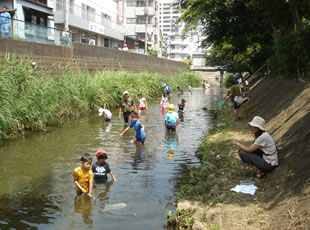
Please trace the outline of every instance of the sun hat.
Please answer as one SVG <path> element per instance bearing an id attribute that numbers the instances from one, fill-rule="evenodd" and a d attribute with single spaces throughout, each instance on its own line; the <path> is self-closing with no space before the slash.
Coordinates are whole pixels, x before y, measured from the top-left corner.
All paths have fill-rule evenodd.
<path id="1" fill-rule="evenodd" d="M 174 111 L 175 107 L 173 104 L 169 104 L 168 108 L 168 112 L 170 112 Z"/>
<path id="2" fill-rule="evenodd" d="M 127 90 L 123 92 L 123 96 L 127 94 L 129 94 L 129 92 Z"/>
<path id="3" fill-rule="evenodd" d="M 107 158 L 108 158 L 106 152 L 102 149 L 98 150 L 96 153 L 96 157 L 105 156 Z"/>
<path id="4" fill-rule="evenodd" d="M 99 108 L 98 111 L 98 115 L 101 116 L 102 116 L 102 115 L 104 111 L 104 109 L 103 108 Z"/>
<path id="5" fill-rule="evenodd" d="M 249 122 L 249 124 L 250 126 L 259 128 L 260 130 L 264 130 L 265 121 L 262 117 L 258 116 L 255 116 L 251 122 Z"/>
<path id="6" fill-rule="evenodd" d="M 163 86 L 164 87 L 167 85 L 164 83 Z"/>

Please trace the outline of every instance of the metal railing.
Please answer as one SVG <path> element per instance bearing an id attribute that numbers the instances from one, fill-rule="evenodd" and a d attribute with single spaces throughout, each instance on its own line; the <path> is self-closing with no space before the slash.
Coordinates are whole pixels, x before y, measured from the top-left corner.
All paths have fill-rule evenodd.
<path id="1" fill-rule="evenodd" d="M 15 19 L 11 19 L 9 24 L 1 24 L 0 29 L 0 37 L 16 39 L 17 40 L 24 40 L 32 42 L 36 42 L 40 43 L 57 45 L 68 46 L 72 46 L 72 33 L 45 26 L 32 23 Z M 0 17 L 0 22 L 2 21 Z"/>

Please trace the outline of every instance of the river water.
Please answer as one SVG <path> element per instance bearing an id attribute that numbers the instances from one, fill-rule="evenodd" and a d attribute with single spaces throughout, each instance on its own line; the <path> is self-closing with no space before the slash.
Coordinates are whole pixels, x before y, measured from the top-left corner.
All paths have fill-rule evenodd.
<path id="1" fill-rule="evenodd" d="M 109 123 L 102 124 L 100 117 L 96 114 L 68 121 L 60 127 L 44 132 L 35 133 L 15 141 L 7 141 L 1 144 L 0 153 L 0 180 L 1 184 L 0 195 L 0 229 L 114 229 L 139 230 L 152 229 L 156 230 L 165 228 L 165 213 L 170 210 L 175 211 L 174 198 L 176 180 L 184 168 L 199 165 L 199 160 L 193 155 L 209 127 L 216 101 L 222 97 L 222 90 L 217 87 L 212 87 L 208 90 L 196 89 L 190 94 L 186 92 L 179 97 L 175 94 L 171 100 L 175 104 L 183 98 L 187 99 L 185 117 L 178 128 L 176 135 L 166 135 L 164 127 L 164 115 L 159 112 L 159 98 L 150 103 L 147 117 L 141 119 L 146 128 L 147 138 L 144 146 L 129 144 L 134 135 L 134 130 L 130 130 L 122 138 L 118 135 L 124 128 L 123 121 L 117 119 L 117 110 L 112 111 L 114 119 Z M 107 152 L 109 157 L 107 161 L 119 182 L 99 186 L 94 189 L 93 199 L 75 200 L 75 188 L 72 177 L 73 169 L 81 165 L 79 159 L 83 153 L 88 152 L 94 156 L 96 151 L 102 148 Z M 168 150 L 174 150 L 174 154 L 168 154 Z"/>

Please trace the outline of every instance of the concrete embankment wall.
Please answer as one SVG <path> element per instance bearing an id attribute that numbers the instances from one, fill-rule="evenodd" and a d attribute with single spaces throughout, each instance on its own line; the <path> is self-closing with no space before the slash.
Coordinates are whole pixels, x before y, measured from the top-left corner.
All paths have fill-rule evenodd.
<path id="1" fill-rule="evenodd" d="M 292 216 L 309 216 L 309 214 L 305 215 L 305 212 L 309 212 L 310 202 L 310 166 L 310 84 L 301 83 L 297 83 L 293 81 L 266 79 L 253 88 L 250 94 L 250 110 L 249 119 L 257 115 L 261 116 L 266 119 L 266 129 L 273 137 L 279 145 L 279 167 L 274 170 L 271 174 L 267 176 L 264 182 L 266 188 L 265 193 L 265 198 L 269 207 L 275 216 L 284 217 L 290 209 Z M 284 229 L 291 224 L 292 219 L 275 218 L 272 222 L 273 229 Z M 310 224 L 310 218 L 304 222 Z"/>
<path id="2" fill-rule="evenodd" d="M 60 72 L 67 68 L 69 68 L 74 71 L 81 71 L 85 70 L 89 71 L 110 70 L 118 71 L 119 70 L 125 70 L 135 72 L 141 72 L 145 71 L 152 72 L 156 72 L 164 74 L 170 74 L 187 71 L 187 68 L 185 63 L 178 62 L 160 58 L 133 53 L 101 47 L 75 43 L 72 47 L 67 47 L 44 44 L 23 41 L 10 39 L 4 39 L 0 38 L 0 57 L 3 58 L 8 53 L 13 55 L 18 58 L 23 58 L 28 61 L 32 62 L 36 62 L 39 67 L 44 71 L 50 73 Z"/>

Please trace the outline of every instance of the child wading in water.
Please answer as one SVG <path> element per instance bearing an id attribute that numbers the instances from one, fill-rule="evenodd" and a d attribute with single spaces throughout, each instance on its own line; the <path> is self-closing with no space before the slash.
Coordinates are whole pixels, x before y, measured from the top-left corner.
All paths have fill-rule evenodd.
<path id="1" fill-rule="evenodd" d="M 137 95 L 139 99 L 139 116 L 144 115 L 146 110 L 148 109 L 147 101 L 146 100 L 142 95 L 141 93 Z"/>
<path id="2" fill-rule="evenodd" d="M 168 108 L 169 102 L 169 100 L 166 93 L 163 93 L 162 96 L 160 103 L 160 110 L 166 110 L 164 109 Z"/>
<path id="3" fill-rule="evenodd" d="M 103 121 L 107 122 L 111 121 L 112 117 L 112 112 L 111 114 L 110 110 L 103 108 L 99 108 L 98 111 L 98 115 L 102 117 Z"/>
<path id="4" fill-rule="evenodd" d="M 94 181 L 97 183 L 102 183 L 107 182 L 108 178 L 107 174 L 110 174 L 113 180 L 113 181 L 117 181 L 116 177 L 115 176 L 111 170 L 108 163 L 106 162 L 105 162 L 108 157 L 106 153 L 103 149 L 101 149 L 96 152 L 97 162 L 94 162 L 96 163 L 92 165 L 92 170 L 94 174 Z"/>
<path id="5" fill-rule="evenodd" d="M 139 117 L 137 113 L 135 112 L 133 112 L 131 116 L 131 120 L 132 118 L 130 125 L 119 135 L 121 136 L 126 133 L 129 129 L 134 127 L 136 132 L 136 136 L 134 138 L 131 142 L 132 143 L 139 143 L 144 144 L 144 143 L 146 136 L 144 129 L 144 125 L 138 120 Z"/>
<path id="6" fill-rule="evenodd" d="M 183 100 L 182 98 L 181 103 L 178 104 L 178 114 L 180 118 L 181 121 L 184 121 L 185 105 L 186 100 L 184 98 Z"/>
<path id="7" fill-rule="evenodd" d="M 178 121 L 179 117 L 177 113 L 175 111 L 174 113 L 175 106 L 172 104 L 171 103 L 168 107 L 168 112 L 165 117 L 165 124 L 167 131 L 170 131 L 175 132 L 176 130 L 177 125 L 178 127 Z"/>
<path id="8" fill-rule="evenodd" d="M 90 197 L 92 197 L 93 181 L 93 173 L 91 169 L 90 169 L 92 162 L 92 158 L 89 153 L 85 153 L 81 158 L 81 166 L 74 169 L 73 176 L 76 187 L 77 195 L 87 194 Z"/>

